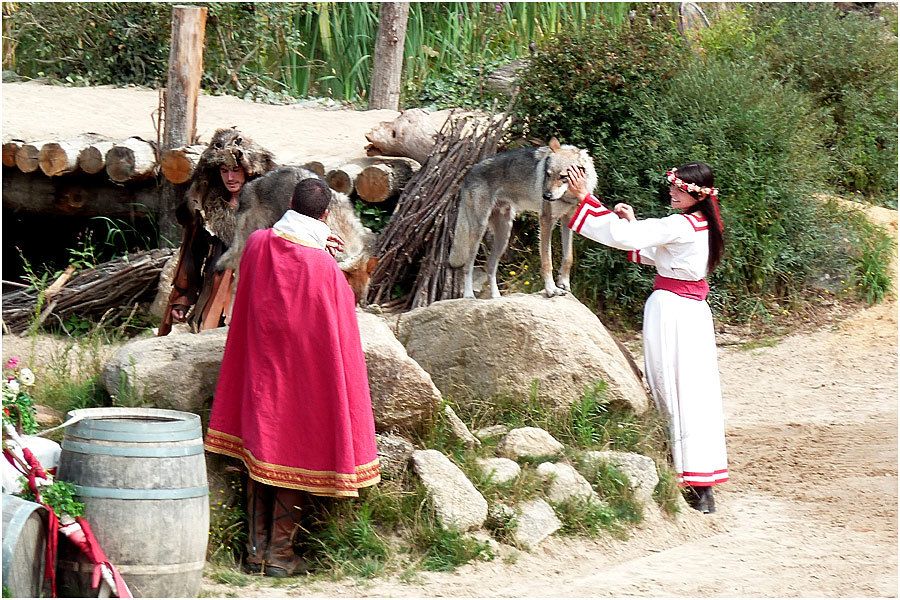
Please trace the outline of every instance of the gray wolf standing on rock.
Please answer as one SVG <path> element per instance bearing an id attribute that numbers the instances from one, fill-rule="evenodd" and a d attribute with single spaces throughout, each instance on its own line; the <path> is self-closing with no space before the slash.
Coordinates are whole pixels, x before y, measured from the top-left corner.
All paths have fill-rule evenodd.
<path id="1" fill-rule="evenodd" d="M 321 178 L 315 173 L 302 167 L 282 166 L 247 184 L 242 190 L 237 214 L 233 241 L 227 252 L 217 262 L 217 269 L 232 269 L 237 273 L 243 249 L 250 234 L 257 230 L 272 227 L 289 208 L 294 188 L 299 181 L 309 178 Z M 363 226 L 348 197 L 344 194 L 332 190 L 332 197 L 326 222 L 333 233 L 344 241 L 343 250 L 335 256 L 359 302 L 363 301 L 367 291 L 369 278 L 378 261 L 370 255 L 375 236 L 369 229 Z"/>
<path id="2" fill-rule="evenodd" d="M 570 145 L 560 145 L 556 138 L 552 138 L 547 146 L 536 148 L 522 148 L 501 153 L 482 161 L 471 168 L 461 185 L 459 210 L 449 260 L 450 267 L 466 267 L 464 297 L 474 298 L 473 272 L 476 255 L 485 230 L 489 227 L 493 238 L 492 248 L 486 264 L 492 299 L 500 296 L 496 276 L 498 264 L 507 246 L 514 218 L 519 213 L 526 211 L 538 213 L 541 263 L 545 294 L 549 297 L 565 294 L 570 288 L 569 278 L 572 262 L 572 233 L 567 226 L 581 198 L 574 198 L 568 191 L 567 169 L 573 165 L 583 168 L 589 190 L 596 188 L 597 177 L 592 159 L 586 151 Z M 555 283 L 552 275 L 551 234 L 559 218 L 565 219 L 561 228 L 562 256 L 558 279 Z"/>

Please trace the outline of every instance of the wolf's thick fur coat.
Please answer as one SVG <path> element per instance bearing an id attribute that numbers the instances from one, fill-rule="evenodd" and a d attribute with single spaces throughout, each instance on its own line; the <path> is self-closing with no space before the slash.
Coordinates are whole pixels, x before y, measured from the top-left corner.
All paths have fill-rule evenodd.
<path id="1" fill-rule="evenodd" d="M 501 153 L 482 161 L 471 168 L 461 185 L 459 210 L 449 260 L 451 268 L 466 267 L 464 297 L 474 297 L 472 276 L 477 252 L 486 229 L 491 230 L 493 241 L 486 265 L 492 297 L 500 297 L 496 276 L 498 263 L 506 249 L 515 215 L 525 211 L 539 213 L 541 269 L 546 296 L 564 295 L 570 286 L 569 278 L 572 261 L 572 233 L 566 226 L 581 199 L 568 194 L 567 168 L 574 165 L 584 167 L 588 190 L 596 188 L 597 176 L 592 159 L 586 151 L 570 145 L 560 145 L 554 137 L 546 147 L 517 149 Z M 563 256 L 557 281 L 552 277 L 551 235 L 556 222 L 564 218 L 561 230 Z"/>
<path id="2" fill-rule="evenodd" d="M 217 263 L 219 269 L 232 268 L 237 273 L 242 253 L 247 240 L 253 231 L 273 226 L 289 208 L 294 188 L 299 181 L 309 178 L 320 178 L 317 174 L 302 167 L 282 166 L 245 185 L 241 193 L 239 207 L 237 212 L 234 239 L 230 247 Z M 344 241 L 344 250 L 336 256 L 339 266 L 346 274 L 358 297 L 365 294 L 364 285 L 360 282 L 354 285 L 354 275 L 358 280 L 361 273 L 370 274 L 374 266 L 370 258 L 375 235 L 364 226 L 356 214 L 348 197 L 344 194 L 331 190 L 332 196 L 326 221 L 332 232 Z"/>

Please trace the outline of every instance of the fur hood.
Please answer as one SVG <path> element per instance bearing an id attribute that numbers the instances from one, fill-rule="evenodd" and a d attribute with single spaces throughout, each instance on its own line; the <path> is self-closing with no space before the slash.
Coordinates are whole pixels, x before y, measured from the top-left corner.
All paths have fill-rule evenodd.
<path id="1" fill-rule="evenodd" d="M 276 164 L 272 153 L 256 144 L 234 127 L 224 129 L 218 129 L 199 159 L 186 195 L 187 206 L 191 214 L 199 210 L 205 229 L 229 246 L 234 238 L 235 218 L 235 211 L 229 207 L 229 194 L 222 183 L 219 168 L 223 165 L 231 166 L 240 165 L 244 170 L 249 181 L 275 168 Z"/>

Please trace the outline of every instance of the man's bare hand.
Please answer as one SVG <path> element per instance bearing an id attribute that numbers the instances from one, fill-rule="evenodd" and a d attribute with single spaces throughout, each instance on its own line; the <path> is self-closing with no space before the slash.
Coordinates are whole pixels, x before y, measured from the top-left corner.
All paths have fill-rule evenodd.
<path id="1" fill-rule="evenodd" d="M 333 257 L 340 253 L 344 252 L 344 241 L 339 237 L 335 235 L 329 235 L 326 242 L 326 249 Z"/>
<path id="2" fill-rule="evenodd" d="M 183 323 L 186 319 L 186 315 L 188 311 L 189 307 L 182 305 L 176 305 L 172 307 L 170 312 L 172 317 L 172 322 Z"/>

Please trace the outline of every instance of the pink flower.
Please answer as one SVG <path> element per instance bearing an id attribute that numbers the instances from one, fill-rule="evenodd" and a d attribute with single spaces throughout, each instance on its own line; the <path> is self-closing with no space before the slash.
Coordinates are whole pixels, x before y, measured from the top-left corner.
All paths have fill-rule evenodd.
<path id="1" fill-rule="evenodd" d="M 15 356 L 9 358 L 5 366 L 5 368 L 10 369 L 16 369 L 20 361 L 19 357 Z"/>

